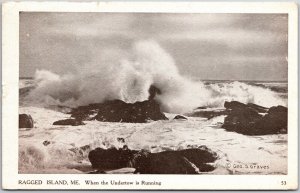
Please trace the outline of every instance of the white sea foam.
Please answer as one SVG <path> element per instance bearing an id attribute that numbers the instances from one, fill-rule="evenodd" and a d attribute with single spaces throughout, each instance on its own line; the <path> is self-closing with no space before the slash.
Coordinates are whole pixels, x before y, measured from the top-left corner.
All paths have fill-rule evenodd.
<path id="1" fill-rule="evenodd" d="M 107 100 L 120 99 L 126 102 L 133 102 L 146 100 L 149 94 L 148 89 L 152 84 L 161 90 L 161 94 L 155 97 L 161 104 L 164 112 L 183 113 L 200 106 L 222 107 L 225 101 L 235 100 L 246 103 L 251 102 L 260 105 L 268 107 L 276 105 L 286 105 L 286 101 L 280 97 L 277 93 L 265 88 L 254 86 L 239 82 L 204 85 L 201 81 L 193 81 L 181 75 L 178 70 L 172 57 L 155 41 L 148 40 L 134 43 L 132 47 L 127 52 L 114 50 L 119 53 L 105 52 L 103 57 L 110 58 L 101 60 L 92 65 L 85 65 L 81 66 L 76 73 L 67 73 L 63 75 L 59 75 L 49 71 L 43 70 L 36 70 L 35 79 L 37 86 L 29 95 L 26 100 L 45 105 L 54 105 L 56 104 L 70 106 L 87 105 L 91 103 L 98 103 Z M 201 60 L 198 65 L 201 66 Z"/>
<path id="2" fill-rule="evenodd" d="M 88 157 L 88 149 L 81 153 L 77 150 L 84 146 L 89 145 L 91 150 L 97 147 L 106 148 L 113 147 L 123 147 L 116 138 L 122 137 L 129 149 L 136 150 L 146 149 L 154 153 L 169 150 L 176 150 L 183 149 L 205 145 L 213 151 L 217 153 L 219 158 L 214 164 L 218 168 L 211 173 L 215 174 L 228 174 L 236 172 L 238 174 L 287 174 L 287 134 L 279 135 L 250 136 L 240 134 L 233 132 L 228 132 L 220 127 L 224 121 L 224 116 L 215 117 L 209 120 L 198 117 L 188 117 L 188 120 L 173 120 L 175 114 L 166 114 L 170 120 L 156 121 L 145 123 L 114 123 L 94 121 L 85 121 L 86 125 L 75 126 L 63 126 L 51 125 L 54 121 L 67 118 L 69 115 L 55 111 L 43 108 L 31 107 L 20 107 L 20 113 L 30 114 L 35 121 L 35 127 L 30 130 L 19 130 L 19 173 L 75 173 L 88 171 L 92 170 Z M 259 169 L 255 170 L 242 168 L 226 168 L 227 163 L 234 164 L 251 165 L 269 166 L 269 169 L 263 170 Z M 47 140 L 51 143 L 47 145 L 42 144 Z"/>

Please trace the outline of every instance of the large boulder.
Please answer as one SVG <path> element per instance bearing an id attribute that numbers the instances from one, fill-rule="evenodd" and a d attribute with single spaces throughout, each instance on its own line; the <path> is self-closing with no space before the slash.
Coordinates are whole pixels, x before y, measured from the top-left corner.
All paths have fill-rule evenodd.
<path id="1" fill-rule="evenodd" d="M 217 159 L 217 155 L 206 148 L 198 148 L 188 149 L 176 151 L 167 151 L 156 153 L 151 153 L 147 151 L 143 150 L 140 151 L 130 150 L 126 148 L 121 149 L 117 149 L 113 148 L 105 150 L 106 149 L 97 148 L 90 152 L 88 157 L 91 163 L 93 168 L 99 171 L 109 170 L 122 168 L 129 167 L 136 168 L 135 173 L 146 174 L 196 174 L 202 172 L 206 172 L 211 171 L 215 169 L 212 165 L 208 164 L 213 162 Z"/>
<path id="2" fill-rule="evenodd" d="M 19 114 L 19 128 L 33 128 L 34 124 L 33 119 L 32 119 L 31 115 L 27 114 Z"/>
<path id="3" fill-rule="evenodd" d="M 275 107 L 271 107 L 268 111 L 266 115 L 260 120 L 256 123 L 256 127 L 263 129 L 264 133 L 270 134 L 283 133 L 287 133 L 287 120 L 288 122 L 287 108 L 282 106 L 279 106 Z"/>
<path id="4" fill-rule="evenodd" d="M 138 152 L 127 149 L 117 149 L 113 147 L 108 149 L 97 148 L 89 152 L 89 153 L 88 157 L 91 163 L 93 168 L 100 170 L 108 170 L 117 169 L 121 168 L 128 167 L 130 160 L 134 159 L 134 154 Z"/>
<path id="5" fill-rule="evenodd" d="M 224 107 L 229 110 L 228 116 L 225 118 L 224 123 L 222 127 L 228 131 L 232 131 L 243 134 L 248 135 L 262 135 L 283 133 L 287 133 L 287 108 L 282 106 L 272 107 L 268 110 L 267 108 L 263 107 L 253 104 L 245 104 L 235 101 L 230 102 L 225 102 Z"/>
<path id="6" fill-rule="evenodd" d="M 133 162 L 136 169 L 135 173 L 146 174 L 197 174 L 201 172 L 207 172 L 211 171 L 215 169 L 213 166 L 208 164 L 213 162 L 217 159 L 217 155 L 208 151 L 208 149 L 205 150 L 201 149 L 194 148 L 192 149 L 187 149 L 176 151 L 167 151 L 156 153 L 145 153 L 141 152 L 137 157 Z"/>

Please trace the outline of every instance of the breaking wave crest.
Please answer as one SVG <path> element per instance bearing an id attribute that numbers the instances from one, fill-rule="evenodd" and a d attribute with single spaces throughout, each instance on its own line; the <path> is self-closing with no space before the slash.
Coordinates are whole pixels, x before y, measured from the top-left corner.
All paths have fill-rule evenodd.
<path id="1" fill-rule="evenodd" d="M 235 100 L 246 103 L 249 102 L 268 107 L 276 105 L 282 105 L 286 106 L 286 101 L 280 97 L 277 93 L 269 89 L 240 82 L 205 84 L 200 81 L 193 81 L 187 77 L 182 76 L 179 72 L 172 57 L 155 41 L 148 40 L 134 43 L 132 47 L 129 51 L 110 54 L 119 57 L 108 57 L 109 53 L 105 53 L 103 57 L 109 58 L 108 60 L 104 59 L 93 65 L 84 65 L 75 73 L 67 73 L 63 75 L 59 75 L 49 71 L 43 70 L 37 70 L 35 76 L 36 87 L 32 90 L 26 98 L 27 101 L 31 101 L 35 104 L 54 105 L 76 106 L 102 102 L 106 100 L 120 99 L 126 102 L 133 102 L 147 100 L 149 95 L 148 91 L 151 85 L 156 87 L 162 92 L 154 98 L 159 101 L 164 111 L 174 113 L 184 113 L 200 106 L 222 107 L 225 101 Z"/>

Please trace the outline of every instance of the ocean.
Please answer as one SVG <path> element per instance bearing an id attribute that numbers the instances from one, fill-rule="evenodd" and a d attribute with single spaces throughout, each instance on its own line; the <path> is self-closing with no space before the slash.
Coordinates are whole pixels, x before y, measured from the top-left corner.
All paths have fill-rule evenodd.
<path id="1" fill-rule="evenodd" d="M 122 147 L 125 143 L 129 149 L 137 150 L 144 149 L 154 153 L 169 150 L 178 150 L 192 147 L 205 146 L 218 155 L 218 159 L 210 165 L 217 167 L 213 171 L 204 173 L 217 175 L 226 174 L 287 174 L 287 134 L 279 134 L 255 136 L 249 136 L 233 132 L 229 132 L 221 127 L 224 121 L 225 115 L 218 116 L 211 119 L 200 117 L 187 117 L 189 120 L 172 120 L 176 115 L 181 114 L 186 115 L 196 110 L 190 106 L 188 110 L 182 108 L 192 103 L 204 108 L 217 111 L 224 108 L 224 101 L 238 101 L 244 103 L 252 103 L 267 107 L 280 105 L 287 106 L 288 95 L 287 82 L 255 81 L 231 81 L 209 80 L 195 81 L 201 85 L 197 91 L 200 97 L 195 101 L 189 101 L 190 95 L 185 93 L 183 98 L 188 98 L 177 106 L 178 100 L 169 97 L 159 98 L 159 102 L 166 104 L 161 106 L 169 120 L 152 121 L 147 123 L 119 123 L 101 122 L 96 120 L 85 121 L 85 125 L 75 126 L 63 126 L 53 125 L 54 121 L 71 117 L 66 112 L 77 103 L 81 105 L 97 101 L 93 97 L 77 95 L 78 88 L 74 89 L 68 84 L 58 83 L 57 87 L 29 78 L 21 78 L 19 84 L 20 102 L 19 113 L 30 114 L 34 121 L 34 129 L 19 129 L 19 173 L 86 173 L 92 170 L 88 157 L 88 152 L 97 147 L 107 148 L 112 147 Z M 107 171 L 107 173 L 133 173 L 133 168 L 124 168 L 119 170 Z M 124 97 L 120 99 L 137 100 L 130 97 Z M 58 97 L 63 91 L 63 96 L 72 96 L 63 98 Z M 125 142 L 121 142 L 116 138 L 123 138 Z M 49 92 L 61 86 L 61 89 Z M 43 145 L 46 140 L 50 145 Z M 54 82 L 58 80 L 54 78 Z"/>

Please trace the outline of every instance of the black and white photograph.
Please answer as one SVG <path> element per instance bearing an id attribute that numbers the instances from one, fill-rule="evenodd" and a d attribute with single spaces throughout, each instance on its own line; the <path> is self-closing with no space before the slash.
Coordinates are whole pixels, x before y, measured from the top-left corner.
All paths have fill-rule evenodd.
<path id="1" fill-rule="evenodd" d="M 148 180 L 131 182 L 136 186 L 147 186 L 159 189 L 171 185 L 166 183 L 158 176 L 182 177 L 189 176 L 196 181 L 196 176 L 207 176 L 218 179 L 221 175 L 238 176 L 278 176 L 276 183 L 282 188 L 295 187 L 295 183 L 290 180 L 291 162 L 298 154 L 291 155 L 290 149 L 297 135 L 297 125 L 295 121 L 297 114 L 297 105 L 294 74 L 289 71 L 297 71 L 291 44 L 290 18 L 295 16 L 286 11 L 250 12 L 215 12 L 109 11 L 62 11 L 48 11 L 44 9 L 31 11 L 25 9 L 17 12 L 18 22 L 18 56 L 18 76 L 15 82 L 18 88 L 16 117 L 18 121 L 16 131 L 17 163 L 17 175 L 23 176 L 17 183 L 25 187 L 27 175 L 76 174 L 77 177 L 84 176 L 85 181 L 79 182 L 86 185 L 104 185 L 91 179 L 96 177 L 117 176 L 107 182 L 113 186 L 128 186 L 126 179 L 142 178 L 150 174 L 159 177 Z M 47 180 L 43 185 L 57 185 L 61 187 L 75 184 L 63 180 L 51 181 Z M 3 96 L 7 98 L 11 92 L 4 92 Z M 121 174 L 122 180 L 114 180 Z"/>
<path id="2" fill-rule="evenodd" d="M 109 173 L 176 174 L 287 174 L 287 129 L 288 43 L 288 14 L 175 14 L 153 13 L 74 13 L 20 12 L 20 64 L 19 101 L 20 105 L 19 126 L 19 173 Z"/>

